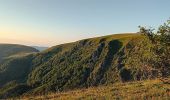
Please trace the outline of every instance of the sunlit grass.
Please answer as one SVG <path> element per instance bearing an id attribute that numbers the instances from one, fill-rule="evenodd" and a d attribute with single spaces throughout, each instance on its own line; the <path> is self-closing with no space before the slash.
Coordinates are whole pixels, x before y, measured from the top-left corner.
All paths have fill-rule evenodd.
<path id="1" fill-rule="evenodd" d="M 170 84 L 166 84 L 161 81 L 158 79 L 154 80 L 150 80 L 134 82 L 122 83 L 116 83 L 112 85 L 108 86 L 105 86 L 91 87 L 87 89 L 73 90 L 65 92 L 54 93 L 50 93 L 45 95 L 33 96 L 24 96 L 20 98 L 25 100 L 32 99 L 48 99 L 67 100 L 79 100 L 83 99 L 88 100 L 111 100 L 115 99 L 119 100 L 123 99 L 134 100 L 142 100 L 140 99 L 149 100 L 161 100 L 166 100 L 170 99 Z"/>

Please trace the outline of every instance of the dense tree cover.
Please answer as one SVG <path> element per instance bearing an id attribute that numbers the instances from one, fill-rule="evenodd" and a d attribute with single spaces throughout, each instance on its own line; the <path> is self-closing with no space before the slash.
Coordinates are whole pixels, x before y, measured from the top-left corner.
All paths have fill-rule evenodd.
<path id="1" fill-rule="evenodd" d="M 16 80 L 18 82 L 26 82 L 28 75 L 31 70 L 32 66 L 31 68 L 31 62 L 33 58 L 33 54 L 28 55 L 19 57 L 17 57 L 11 58 L 5 61 L 0 66 L 1 70 L 0 71 L 0 86 L 1 86 L 11 81 Z"/>

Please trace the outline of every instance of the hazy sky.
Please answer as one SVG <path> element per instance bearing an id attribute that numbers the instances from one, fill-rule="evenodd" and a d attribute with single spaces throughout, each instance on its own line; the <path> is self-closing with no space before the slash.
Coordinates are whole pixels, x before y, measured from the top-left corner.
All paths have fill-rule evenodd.
<path id="1" fill-rule="evenodd" d="M 0 43 L 16 43 L 28 45 L 50 46 L 68 42 L 73 41 L 79 40 L 85 38 L 110 34 L 118 33 L 131 32 L 135 32 L 138 30 L 137 26 L 140 25 L 152 26 L 156 27 L 166 21 L 170 16 L 170 0 L 0 0 Z"/>

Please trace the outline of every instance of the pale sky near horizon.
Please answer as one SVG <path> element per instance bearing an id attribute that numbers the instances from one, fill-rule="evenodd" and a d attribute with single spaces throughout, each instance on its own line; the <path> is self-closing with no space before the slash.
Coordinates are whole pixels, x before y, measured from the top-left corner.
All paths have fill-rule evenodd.
<path id="1" fill-rule="evenodd" d="M 170 11 L 170 0 L 0 0 L 0 43 L 9 43 L 29 45 L 44 46 L 51 46 L 74 41 L 86 38 L 107 35 L 116 33 L 137 32 L 138 30 L 138 25 L 150 26 L 157 27 L 168 19 L 170 16 L 169 9 Z"/>

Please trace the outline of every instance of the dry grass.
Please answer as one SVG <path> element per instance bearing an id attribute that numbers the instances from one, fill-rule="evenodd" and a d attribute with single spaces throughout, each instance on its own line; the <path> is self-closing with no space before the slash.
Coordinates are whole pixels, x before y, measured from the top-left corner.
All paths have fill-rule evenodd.
<path id="1" fill-rule="evenodd" d="M 57 93 L 51 93 L 47 95 L 35 96 L 24 96 L 20 98 L 23 100 L 23 99 L 28 100 L 32 99 L 37 100 L 49 100 L 47 99 L 56 100 L 95 100 L 115 100 L 113 99 L 119 100 L 123 100 L 121 99 L 128 100 L 166 100 L 170 100 L 170 84 L 167 84 L 158 79 L 156 80 L 151 80 L 135 82 L 121 83 L 117 83 L 109 86 L 105 86 L 93 87 L 86 89 L 74 90 L 65 92 Z"/>

